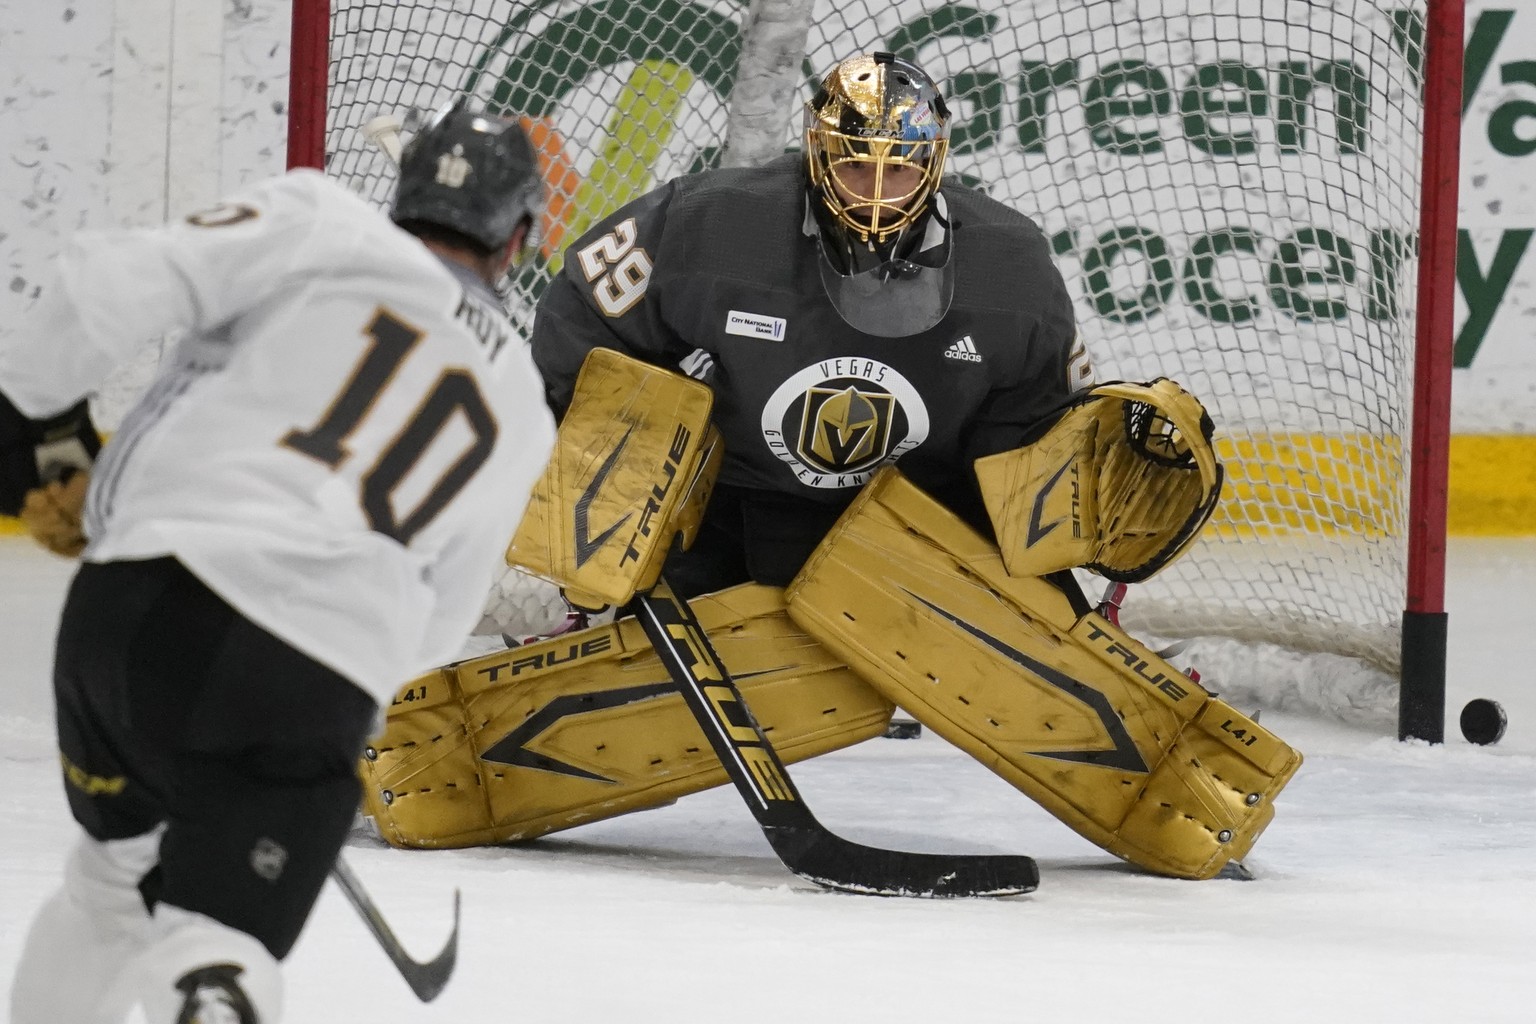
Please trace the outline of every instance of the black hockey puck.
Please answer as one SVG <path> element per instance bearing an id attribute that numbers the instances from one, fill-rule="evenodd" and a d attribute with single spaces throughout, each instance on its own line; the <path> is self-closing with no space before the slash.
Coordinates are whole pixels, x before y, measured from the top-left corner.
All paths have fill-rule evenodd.
<path id="1" fill-rule="evenodd" d="M 918 738 L 921 734 L 921 724 L 915 721 L 902 719 L 892 719 L 888 724 L 884 733 L 884 738 L 901 739 L 907 739 Z"/>
<path id="2" fill-rule="evenodd" d="M 1483 698 L 1478 698 L 1468 702 L 1461 712 L 1459 721 L 1461 732 L 1469 742 L 1479 745 L 1490 745 L 1498 742 L 1504 734 L 1508 722 L 1504 709 L 1495 701 Z"/>

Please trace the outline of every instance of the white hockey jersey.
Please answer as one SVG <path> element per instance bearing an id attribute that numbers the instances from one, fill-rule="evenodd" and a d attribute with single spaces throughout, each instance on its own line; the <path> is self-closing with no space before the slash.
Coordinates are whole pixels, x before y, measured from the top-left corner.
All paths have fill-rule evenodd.
<path id="1" fill-rule="evenodd" d="M 101 562 L 173 555 L 247 618 L 386 701 L 404 681 L 453 657 L 479 617 L 485 595 L 554 441 L 554 424 L 528 351 L 491 293 L 471 272 L 441 260 L 372 207 L 314 171 L 297 171 L 261 184 L 164 229 L 78 235 L 58 260 L 58 279 L 0 354 L 0 388 L 29 417 L 58 413 L 95 388 L 149 338 L 184 330 L 182 340 L 95 465 L 86 511 L 87 560 Z"/>

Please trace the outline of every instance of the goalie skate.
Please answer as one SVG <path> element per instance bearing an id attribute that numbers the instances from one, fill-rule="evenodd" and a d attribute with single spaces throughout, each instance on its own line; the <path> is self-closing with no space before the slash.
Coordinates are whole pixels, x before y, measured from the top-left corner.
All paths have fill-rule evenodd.
<path id="1" fill-rule="evenodd" d="M 1129 588 L 1127 584 L 1119 582 L 1111 582 L 1107 587 L 1095 611 L 1117 627 L 1124 628 L 1120 620 L 1120 613 L 1125 601 Z M 1172 658 L 1186 649 L 1192 642 L 1186 639 L 1175 642 L 1155 651 L 1158 656 L 1166 660 Z M 1191 666 L 1183 671 L 1193 682 L 1200 682 L 1201 674 Z M 1257 722 L 1257 713 L 1253 717 Z"/>

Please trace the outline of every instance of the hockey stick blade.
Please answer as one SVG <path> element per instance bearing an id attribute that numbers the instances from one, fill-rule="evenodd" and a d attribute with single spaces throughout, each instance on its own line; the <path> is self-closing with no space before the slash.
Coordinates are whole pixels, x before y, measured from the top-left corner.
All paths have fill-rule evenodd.
<path id="1" fill-rule="evenodd" d="M 776 752 L 758 724 L 686 601 L 677 597 L 662 579 L 651 591 L 638 595 L 638 616 L 646 634 L 703 729 L 721 763 L 753 813 L 776 854 L 791 872 L 825 888 L 851 893 L 932 898 L 1016 895 L 1033 891 L 1038 886 L 1038 869 L 1032 858 L 1014 855 L 945 855 L 901 852 L 865 846 L 843 839 L 826 829 L 806 807 Z"/>
<path id="2" fill-rule="evenodd" d="M 835 891 L 870 895 L 932 898 L 993 897 L 1025 894 L 1038 888 L 1038 868 L 1030 857 L 1015 855 L 953 855 L 904 852 L 866 846 L 842 838 L 826 829 L 807 812 L 808 826 L 764 826 L 765 835 L 782 861 L 798 876 Z"/>
<path id="3" fill-rule="evenodd" d="M 459 934 L 460 912 L 460 893 L 455 890 L 453 927 L 446 944 L 436 957 L 426 962 L 418 962 L 410 957 L 350 867 L 339 856 L 332 867 L 332 876 L 386 954 L 417 997 L 423 1002 L 430 1002 L 443 990 L 455 969 Z"/>

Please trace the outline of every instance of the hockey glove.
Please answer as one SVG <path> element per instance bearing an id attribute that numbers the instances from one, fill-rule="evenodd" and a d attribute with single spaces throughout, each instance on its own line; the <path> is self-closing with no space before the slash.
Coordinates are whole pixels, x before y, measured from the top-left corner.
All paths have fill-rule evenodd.
<path id="1" fill-rule="evenodd" d="M 1017 449 L 976 460 L 975 471 L 1009 573 L 1016 576 L 1040 576 L 1082 565 L 1114 581 L 1133 583 L 1148 579 L 1180 555 L 1208 521 L 1220 496 L 1223 472 L 1212 447 L 1213 423 L 1201 403 L 1171 380 L 1160 378 L 1147 384 L 1116 382 L 1097 387 L 1083 397 L 1040 438 Z"/>
<path id="2" fill-rule="evenodd" d="M 54 553 L 70 558 L 78 557 L 86 547 L 87 541 L 82 528 L 82 515 L 89 483 L 89 473 L 77 470 L 62 480 L 52 481 L 27 493 L 20 514 L 21 520 L 34 539 Z"/>

